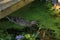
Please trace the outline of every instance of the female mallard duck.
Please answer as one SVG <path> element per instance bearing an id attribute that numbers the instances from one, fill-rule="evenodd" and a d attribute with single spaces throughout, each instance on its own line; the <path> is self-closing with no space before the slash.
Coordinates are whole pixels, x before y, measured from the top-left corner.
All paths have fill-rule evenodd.
<path id="1" fill-rule="evenodd" d="M 22 26 L 24 26 L 29 27 L 34 25 L 38 25 L 38 21 L 36 20 L 31 21 L 27 20 L 23 19 L 25 18 L 13 17 L 7 17 L 9 21 L 13 22 Z"/>

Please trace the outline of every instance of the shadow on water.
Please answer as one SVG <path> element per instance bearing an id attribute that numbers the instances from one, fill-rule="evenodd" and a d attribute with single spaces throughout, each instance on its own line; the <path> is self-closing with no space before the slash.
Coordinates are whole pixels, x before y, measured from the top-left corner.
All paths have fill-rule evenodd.
<path id="1" fill-rule="evenodd" d="M 28 34 L 36 33 L 36 31 L 37 31 L 39 27 L 35 26 L 31 26 L 33 27 L 26 27 L 23 29 L 19 29 L 9 28 L 5 30 L 8 34 L 18 35 L 24 33 L 30 33 Z"/>

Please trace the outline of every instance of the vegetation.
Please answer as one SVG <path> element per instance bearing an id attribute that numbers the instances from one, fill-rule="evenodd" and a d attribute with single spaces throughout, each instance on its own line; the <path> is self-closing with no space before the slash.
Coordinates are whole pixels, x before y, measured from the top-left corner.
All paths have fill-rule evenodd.
<path id="1" fill-rule="evenodd" d="M 35 40 L 35 36 L 35 35 L 39 28 L 44 28 L 44 30 L 50 29 L 46 32 L 46 36 L 45 37 L 49 38 L 47 37 L 54 38 L 53 40 L 59 40 L 60 38 L 60 17 L 58 12 L 60 11 L 53 10 L 52 6 L 53 7 L 54 6 L 50 3 L 52 2 L 47 2 L 41 1 L 43 2 L 38 1 L 34 1 L 36 2 L 33 2 L 30 4 L 14 12 L 10 15 L 9 16 L 21 17 L 26 19 L 29 20 L 38 20 L 39 21 L 39 25 L 35 27 L 37 27 L 38 28 L 32 27 L 30 27 L 26 29 L 25 27 L 15 24 L 9 21 L 5 18 L 1 19 L 0 22 L 0 39 L 3 40 L 15 40 L 15 36 L 17 36 L 19 34 L 24 36 L 25 38 L 22 40 Z M 44 40 L 46 39 L 42 39 L 41 36 L 37 36 L 39 37 L 36 37 L 36 40 Z M 12 30 L 13 28 L 13 31 L 7 31 L 7 29 L 11 29 Z M 15 29 L 17 33 L 15 34 L 14 31 Z M 49 30 L 54 30 L 54 32 L 52 31 Z M 41 35 L 40 33 L 39 35 Z M 50 40 L 52 40 L 51 38 Z M 35 29 L 37 30 L 34 30 Z M 28 30 L 28 31 L 27 32 L 27 30 Z M 17 31 L 18 31 L 19 32 L 17 32 Z M 11 33 L 10 34 L 10 32 L 11 32 Z M 42 32 L 42 34 L 43 34 L 43 33 Z M 51 34 L 50 35 L 50 33 L 51 33 Z M 14 34 L 14 35 L 13 36 L 13 34 Z M 6 37 L 6 35 L 7 35 L 7 36 Z"/>

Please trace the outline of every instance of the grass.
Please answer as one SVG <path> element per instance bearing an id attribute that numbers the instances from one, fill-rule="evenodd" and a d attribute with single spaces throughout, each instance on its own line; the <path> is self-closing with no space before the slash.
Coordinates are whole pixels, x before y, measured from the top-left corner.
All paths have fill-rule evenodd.
<path id="1" fill-rule="evenodd" d="M 16 16 L 24 18 L 28 20 L 39 20 L 40 22 L 39 26 L 40 25 L 44 25 L 39 27 L 41 27 L 50 28 L 54 30 L 56 31 L 54 32 L 56 32 L 58 37 L 60 38 L 60 35 L 59 37 L 60 34 L 60 30 L 59 32 L 60 29 L 57 28 L 59 27 L 54 24 L 56 23 L 60 23 L 60 18 L 58 17 L 54 18 L 49 15 L 54 13 L 54 12 L 50 10 L 49 10 L 51 6 L 50 7 L 51 4 L 46 5 L 48 4 L 46 3 L 41 4 L 36 2 L 37 3 L 32 3 L 14 12 L 9 16 Z M 8 28 L 11 27 L 20 29 L 23 28 L 23 27 L 16 24 L 12 23 L 8 21 L 2 21 L 4 22 L 0 22 L 0 27 L 6 29 L 4 28 Z"/>

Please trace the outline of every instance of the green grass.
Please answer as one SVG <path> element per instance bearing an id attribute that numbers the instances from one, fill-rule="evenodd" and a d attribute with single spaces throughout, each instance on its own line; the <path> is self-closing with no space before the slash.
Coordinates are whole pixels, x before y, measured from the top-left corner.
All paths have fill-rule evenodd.
<path id="1" fill-rule="evenodd" d="M 49 15 L 54 13 L 54 12 L 50 10 L 49 10 L 51 6 L 51 4 L 47 5 L 49 4 L 43 3 L 45 4 L 36 3 L 32 3 L 28 5 L 12 13 L 10 16 L 16 16 L 24 18 L 28 20 L 39 20 L 40 22 L 40 24 L 38 25 L 45 25 L 43 26 L 39 26 L 41 27 L 51 28 L 51 29 L 55 30 L 55 31 L 57 34 L 58 37 L 60 34 L 60 29 L 57 28 L 59 27 L 53 24 L 55 23 L 59 23 L 60 22 L 60 18 L 59 17 L 55 18 L 54 18 Z M 23 28 L 23 27 L 16 24 L 12 23 L 8 21 L 2 21 L 4 22 L 0 22 L 0 27 L 5 28 L 14 27 L 15 28 L 19 28 L 19 29 Z"/>

